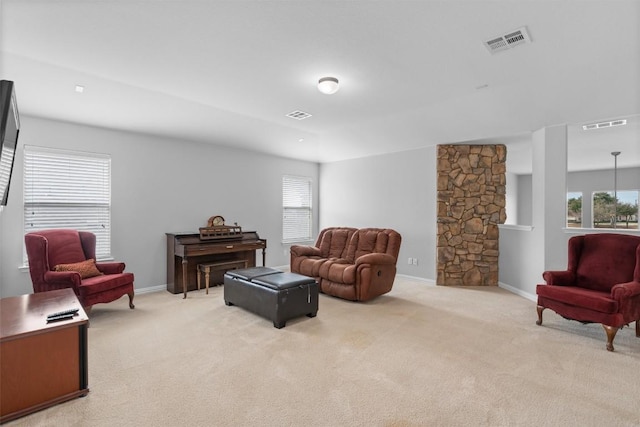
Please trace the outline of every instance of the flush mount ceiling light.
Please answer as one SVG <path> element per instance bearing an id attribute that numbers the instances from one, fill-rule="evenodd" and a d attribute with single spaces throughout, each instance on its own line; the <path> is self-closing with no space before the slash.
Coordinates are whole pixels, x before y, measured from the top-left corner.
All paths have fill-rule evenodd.
<path id="1" fill-rule="evenodd" d="M 318 84 L 318 90 L 325 94 L 333 94 L 337 92 L 339 88 L 339 83 L 337 78 L 333 77 L 324 77 L 319 79 Z"/>
<path id="2" fill-rule="evenodd" d="M 83 87 L 85 86 L 80 85 L 76 85 L 75 87 L 75 91 L 78 93 L 83 93 L 85 88 Z"/>

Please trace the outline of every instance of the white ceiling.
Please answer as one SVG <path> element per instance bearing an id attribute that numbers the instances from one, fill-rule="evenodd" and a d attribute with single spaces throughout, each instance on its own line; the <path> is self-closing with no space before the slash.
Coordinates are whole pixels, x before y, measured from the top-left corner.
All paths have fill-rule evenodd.
<path id="1" fill-rule="evenodd" d="M 513 172 L 525 172 L 530 163 L 526 154 L 530 132 L 551 125 L 569 123 L 570 144 L 581 142 L 569 151 L 580 158 L 572 169 L 592 168 L 603 161 L 602 151 L 622 151 L 618 167 L 640 165 L 640 0 L 562 1 L 457 0 L 403 1 L 292 1 L 30 0 L 1 0 L 0 33 L 0 74 L 3 79 L 15 80 L 20 114 L 243 148 L 316 162 L 327 162 L 462 141 L 491 141 L 508 143 Z M 491 55 L 482 42 L 526 25 L 533 42 Z M 635 125 L 617 129 L 577 132 L 581 124 L 627 116 Z M 316 80 L 329 74 L 340 79 L 340 92 L 329 96 L 316 91 Z M 301 122 L 284 116 L 297 109 L 313 115 Z M 75 85 L 86 86 L 83 95 L 74 92 Z"/>

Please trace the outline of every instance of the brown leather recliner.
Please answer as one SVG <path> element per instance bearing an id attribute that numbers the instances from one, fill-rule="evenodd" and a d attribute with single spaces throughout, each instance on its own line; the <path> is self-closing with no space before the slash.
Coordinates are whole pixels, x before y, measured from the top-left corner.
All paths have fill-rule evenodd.
<path id="1" fill-rule="evenodd" d="M 318 280 L 320 291 L 326 294 L 354 301 L 366 301 L 389 292 L 392 288 L 396 272 L 396 265 L 401 242 L 401 235 L 393 229 L 369 228 L 330 227 L 322 230 L 318 236 L 315 246 L 293 245 L 291 249 L 291 260 L 290 267 L 292 272 L 312 277 Z"/>
<path id="2" fill-rule="evenodd" d="M 94 304 L 111 302 L 125 295 L 129 296 L 129 307 L 133 310 L 134 286 L 134 277 L 132 273 L 124 272 L 125 264 L 121 262 L 95 262 L 96 236 L 91 232 L 61 229 L 55 229 L 26 233 L 25 242 L 33 288 L 35 293 L 58 289 L 69 288 L 73 289 L 84 309 L 88 312 Z"/>
<path id="3" fill-rule="evenodd" d="M 607 334 L 607 350 L 614 351 L 613 342 L 618 329 L 635 321 L 636 325 L 636 336 L 640 337 L 640 237 L 636 236 L 610 233 L 599 233 L 572 237 L 568 243 L 568 266 L 566 271 L 547 271 L 542 274 L 547 284 L 537 285 L 536 291 L 538 296 L 538 325 L 542 325 L 542 313 L 545 308 L 549 308 L 565 318 L 586 323 L 601 323 Z"/>

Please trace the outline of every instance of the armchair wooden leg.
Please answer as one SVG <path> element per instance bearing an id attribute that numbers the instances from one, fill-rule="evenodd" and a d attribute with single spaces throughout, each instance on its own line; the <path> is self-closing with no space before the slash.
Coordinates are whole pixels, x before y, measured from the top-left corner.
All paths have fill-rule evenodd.
<path id="1" fill-rule="evenodd" d="M 538 319 L 536 322 L 537 325 L 541 325 L 542 323 L 542 313 L 545 308 L 545 307 L 538 305 L 537 308 Z"/>
<path id="2" fill-rule="evenodd" d="M 614 351 L 613 341 L 617 332 L 619 328 L 606 325 L 602 325 L 607 335 L 607 345 L 606 347 L 608 351 Z"/>
<path id="3" fill-rule="evenodd" d="M 130 292 L 132 293 L 128 293 L 129 301 L 129 305 L 130 309 L 134 309 L 135 307 L 133 303 L 134 293 L 135 292 Z"/>
<path id="4" fill-rule="evenodd" d="M 636 323 L 636 337 L 640 337 L 640 320 L 638 320 L 634 323 Z"/>

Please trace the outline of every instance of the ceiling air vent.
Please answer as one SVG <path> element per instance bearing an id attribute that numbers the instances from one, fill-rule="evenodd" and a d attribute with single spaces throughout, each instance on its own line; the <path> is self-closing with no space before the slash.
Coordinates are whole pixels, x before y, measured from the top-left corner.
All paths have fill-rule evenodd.
<path id="1" fill-rule="evenodd" d="M 298 120 L 302 120 L 312 116 L 311 114 L 302 111 L 296 110 L 285 115 L 288 117 Z"/>
<path id="2" fill-rule="evenodd" d="M 583 125 L 583 130 L 589 130 L 606 128 L 625 125 L 627 124 L 627 120 L 625 119 L 620 119 L 622 120 L 617 120 Z"/>
<path id="3" fill-rule="evenodd" d="M 484 42 L 485 47 L 493 54 L 500 51 L 506 50 L 521 44 L 530 43 L 531 39 L 525 26 L 505 34 L 494 37 L 489 40 Z"/>

